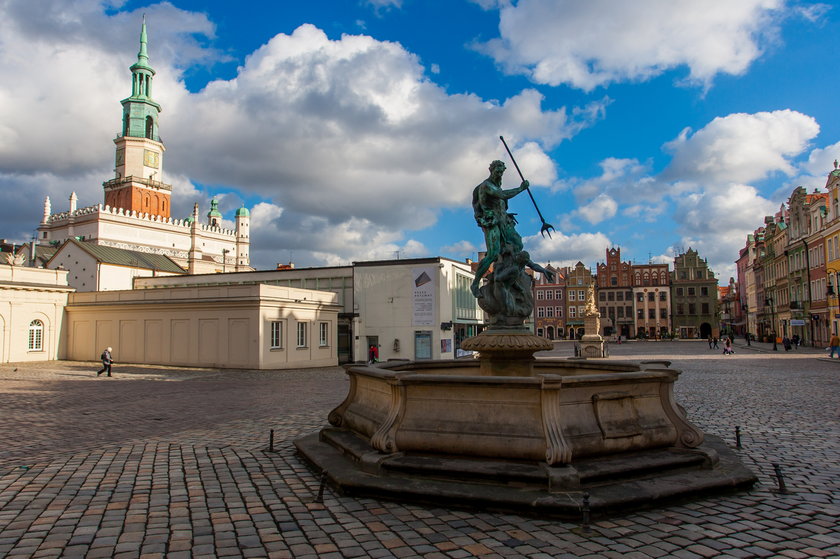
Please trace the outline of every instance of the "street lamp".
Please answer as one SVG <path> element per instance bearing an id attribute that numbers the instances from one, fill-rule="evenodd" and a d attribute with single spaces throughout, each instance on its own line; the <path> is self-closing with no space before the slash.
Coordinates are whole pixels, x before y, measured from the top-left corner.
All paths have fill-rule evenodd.
<path id="1" fill-rule="evenodd" d="M 226 273 L 226 258 L 227 254 L 232 252 L 228 249 L 223 248 L 221 252 L 222 252 L 223 262 L 223 273 Z"/>
<path id="2" fill-rule="evenodd" d="M 765 304 L 771 308 L 772 331 L 773 339 L 773 350 L 776 351 L 778 350 L 777 345 L 775 326 L 775 312 L 773 304 L 774 303 L 773 298 L 768 296 L 765 300 Z"/>
<path id="3" fill-rule="evenodd" d="M 828 283 L 826 292 L 827 296 L 834 297 L 835 295 L 835 290 L 832 284 L 831 279 L 831 274 L 834 274 L 835 280 L 837 280 L 837 275 L 838 271 L 829 267 L 826 271 L 828 275 Z M 840 296 L 838 296 L 838 311 L 840 311 Z M 838 334 L 838 329 L 835 325 L 835 334 Z M 829 320 L 830 318 L 830 309 L 829 311 Z M 840 286 L 837 287 L 840 288 Z"/>
<path id="4" fill-rule="evenodd" d="M 745 303 L 740 306 L 744 314 L 745 330 L 745 335 L 748 346 L 752 345 L 751 344 L 749 328 L 749 309 L 748 304 Z"/>

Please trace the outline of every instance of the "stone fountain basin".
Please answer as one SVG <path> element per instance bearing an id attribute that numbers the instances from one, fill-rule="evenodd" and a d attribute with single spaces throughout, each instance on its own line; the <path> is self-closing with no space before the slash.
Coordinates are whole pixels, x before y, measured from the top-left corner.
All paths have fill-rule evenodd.
<path id="1" fill-rule="evenodd" d="M 345 401 L 329 414 L 329 423 L 368 441 L 371 448 L 384 454 L 405 453 L 441 454 L 543 462 L 550 466 L 567 464 L 579 459 L 659 448 L 695 448 L 703 442 L 703 432 L 686 420 L 684 410 L 674 401 L 673 386 L 680 373 L 663 361 L 635 363 L 536 360 L 533 364 L 533 376 L 522 377 L 483 375 L 478 360 L 450 360 L 431 362 L 391 362 L 376 366 L 351 366 L 347 370 L 351 384 Z"/>

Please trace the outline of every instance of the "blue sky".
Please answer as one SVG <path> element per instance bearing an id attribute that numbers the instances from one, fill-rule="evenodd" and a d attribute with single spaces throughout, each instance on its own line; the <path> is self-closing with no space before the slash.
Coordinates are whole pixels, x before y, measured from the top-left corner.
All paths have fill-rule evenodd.
<path id="1" fill-rule="evenodd" d="M 252 264 L 261 270 L 292 260 L 299 266 L 332 265 L 379 258 L 436 256 L 474 259 L 484 242 L 469 205 L 472 188 L 484 179 L 491 159 L 508 160 L 498 136 L 505 135 L 547 221 L 557 228 L 551 240 L 540 237 L 537 215 L 525 193 L 510 203 L 534 260 L 561 265 L 602 261 L 606 247 L 619 246 L 626 261 L 673 260 L 674 251 L 695 247 L 726 283 L 745 238 L 786 201 L 794 187 L 821 188 L 840 151 L 840 125 L 836 116 L 838 38 L 830 24 L 839 10 L 834 4 L 781 0 L 697 1 L 451 0 L 323 0 L 246 3 L 192 0 L 165 1 L 13 0 L 0 4 L 0 185 L 7 203 L 0 207 L 0 236 L 20 241 L 30 238 L 41 216 L 43 196 L 50 195 L 53 211 L 65 211 L 70 191 L 77 191 L 80 207 L 102 202 L 101 183 L 113 176 L 113 138 L 120 126 L 120 103 L 130 89 L 129 67 L 136 58 L 142 14 L 147 18 L 155 100 L 163 106 L 159 127 L 165 145 L 164 180 L 173 184 L 173 215 L 185 217 L 197 201 L 204 209 L 215 195 L 228 221 L 242 203 L 252 210 Z M 505 187 L 520 182 L 509 160 Z"/>

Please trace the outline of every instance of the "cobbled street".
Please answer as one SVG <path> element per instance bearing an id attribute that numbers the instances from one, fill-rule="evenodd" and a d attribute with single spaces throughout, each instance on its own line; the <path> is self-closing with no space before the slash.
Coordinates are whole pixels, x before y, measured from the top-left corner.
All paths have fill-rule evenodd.
<path id="1" fill-rule="evenodd" d="M 589 533 L 575 523 L 508 514 L 429 507 L 339 496 L 327 487 L 322 503 L 316 502 L 320 480 L 295 453 L 292 441 L 325 425 L 327 413 L 342 400 L 349 385 L 341 368 L 265 372 L 206 370 L 114 365 L 114 378 L 96 377 L 97 363 L 60 362 L 0 365 L 0 557 L 176 558 L 249 557 L 426 557 L 430 558 L 495 557 L 620 557 L 626 559 L 664 557 L 840 557 L 840 427 L 840 359 L 828 360 L 822 348 L 774 352 L 768 343 L 748 347 L 739 339 L 734 356 L 725 356 L 704 342 L 634 342 L 610 346 L 611 360 L 667 359 L 683 373 L 676 387 L 677 398 L 695 425 L 735 446 L 735 426 L 740 426 L 743 448 L 736 452 L 760 480 L 751 491 L 641 511 L 594 522 Z M 778 493 L 773 463 L 780 464 L 789 493 Z M 571 357 L 573 345 L 561 341 L 549 356 Z M 266 452 L 272 428 L 275 433 L 275 452 Z"/>

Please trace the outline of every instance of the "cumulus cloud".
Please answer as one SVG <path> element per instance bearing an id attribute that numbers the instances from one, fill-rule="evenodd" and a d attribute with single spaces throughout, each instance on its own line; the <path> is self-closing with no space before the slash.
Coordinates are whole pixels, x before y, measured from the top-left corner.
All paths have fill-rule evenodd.
<path id="1" fill-rule="evenodd" d="M 498 136 L 503 133 L 535 186 L 551 186 L 557 171 L 547 152 L 603 116 L 604 99 L 581 108 L 546 110 L 541 93 L 529 89 L 502 100 L 484 99 L 470 93 L 451 95 L 432 81 L 416 55 L 393 43 L 362 35 L 331 38 L 312 25 L 303 25 L 290 34 L 279 34 L 248 56 L 231 79 L 212 81 L 200 91 L 189 91 L 183 82 L 184 71 L 219 57 L 219 53 L 205 46 L 216 30 L 207 17 L 163 3 L 146 7 L 151 65 L 156 69 L 154 97 L 163 107 L 160 130 L 167 148 L 163 180 L 174 183 L 173 212 L 189 215 L 196 200 L 205 208 L 209 187 L 231 208 L 248 196 L 284 209 L 270 221 L 285 228 L 269 240 L 275 248 L 288 241 L 302 258 L 305 230 L 315 236 L 304 240 L 317 246 L 306 256 L 311 265 L 420 250 L 404 232 L 433 226 L 442 207 L 467 205 L 472 187 L 484 178 L 487 163 L 502 154 Z M 113 138 L 120 125 L 120 101 L 131 87 L 128 68 L 135 60 L 139 38 L 140 13 L 104 8 L 99 0 L 37 3 L 12 0 L 0 4 L 0 141 L 0 173 L 4 190 L 18 189 L 40 174 L 49 175 L 29 193 L 44 194 L 44 184 L 85 182 L 78 195 L 91 204 L 102 200 L 101 182 L 113 176 Z M 29 217 L 0 207 L 0 219 L 30 228 L 40 218 L 40 208 L 32 208 Z M 380 7 L 397 7 L 399 2 L 385 0 L 371 3 Z"/>
<path id="2" fill-rule="evenodd" d="M 773 40 L 785 4 L 784 0 L 713 0 L 702 2 L 691 0 L 640 0 L 633 2 L 554 0 L 521 0 L 517 2 L 499 2 L 500 16 L 499 37 L 478 47 L 494 58 L 510 72 L 524 74 L 537 83 L 552 85 L 567 84 L 587 91 L 612 82 L 645 80 L 677 67 L 688 67 L 688 82 L 708 85 L 717 74 L 741 75 L 762 53 L 766 43 Z M 491 9 L 495 2 L 483 0 L 476 3 Z"/>
<path id="3" fill-rule="evenodd" d="M 613 217 L 617 214 L 618 205 L 612 197 L 604 193 L 602 193 L 589 203 L 589 204 L 579 207 L 577 211 L 579 215 L 585 219 L 591 224 L 596 224 Z"/>
<path id="4" fill-rule="evenodd" d="M 590 267 L 593 263 L 604 258 L 605 250 L 613 244 L 604 233 L 584 233 L 572 235 L 568 235 L 558 231 L 553 233 L 551 237 L 536 235 L 523 238 L 526 248 L 535 262 L 550 262 L 557 266 L 574 266 L 579 260 Z"/>
<path id="5" fill-rule="evenodd" d="M 790 159 L 801 154 L 821 129 L 814 118 L 791 109 L 751 114 L 738 113 L 716 118 L 703 128 L 693 133 L 687 128 L 674 140 L 666 144 L 666 148 L 673 153 L 672 161 L 661 177 L 666 180 L 698 181 L 720 183 L 757 181 L 777 172 L 792 175 L 796 170 Z"/>

